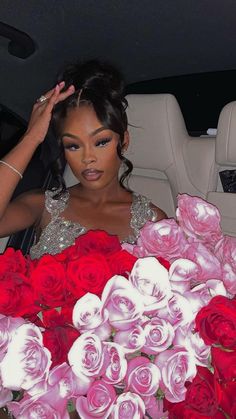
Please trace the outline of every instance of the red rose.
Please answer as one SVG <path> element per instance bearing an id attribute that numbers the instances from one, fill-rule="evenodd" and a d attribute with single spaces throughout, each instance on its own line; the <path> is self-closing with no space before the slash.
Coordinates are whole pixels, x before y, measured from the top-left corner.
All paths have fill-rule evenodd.
<path id="1" fill-rule="evenodd" d="M 1 286 L 0 299 L 0 313 L 9 316 L 15 316 L 13 317 L 22 316 L 27 316 L 33 314 L 39 309 L 33 305 L 33 296 L 32 291 L 30 286 L 25 283 L 25 277 L 18 273 L 9 273 L 5 278 L 5 280 L 0 282 Z"/>
<path id="2" fill-rule="evenodd" d="M 79 336 L 79 332 L 72 327 L 68 326 L 59 326 L 55 327 L 46 329 L 43 333 L 43 343 L 46 348 L 51 352 L 52 358 L 52 363 L 51 368 L 62 363 L 67 361 L 67 357 L 69 350 L 74 342 Z"/>
<path id="3" fill-rule="evenodd" d="M 45 346 L 49 349 L 52 355 L 52 367 L 59 364 L 67 361 L 68 352 L 73 343 L 77 338 L 79 336 L 79 332 L 72 326 L 72 307 L 65 307 L 61 309 L 52 309 L 43 311 L 43 325 L 46 329 L 43 333 L 43 342 Z"/>
<path id="4" fill-rule="evenodd" d="M 216 379 L 215 382 L 215 386 L 221 391 L 222 395 L 221 401 L 220 405 L 222 409 L 222 411 L 228 415 L 227 417 L 231 419 L 236 418 L 236 402 L 235 398 L 236 392 L 236 382 L 233 381 L 225 383 L 226 382 L 220 382 L 220 380 Z"/>
<path id="5" fill-rule="evenodd" d="M 28 261 L 24 256 L 20 250 L 15 250 L 12 248 L 7 248 L 5 252 L 3 252 L 5 253 L 0 255 L 0 279 L 4 279 L 5 274 L 7 274 L 10 272 L 15 272 L 20 273 L 24 275 L 27 275 L 28 267 Z"/>
<path id="6" fill-rule="evenodd" d="M 35 300 L 39 304 L 44 306 L 55 307 L 64 305 L 66 302 L 68 297 L 68 293 L 66 290 L 66 280 L 65 269 L 63 265 L 56 260 L 53 256 L 49 255 L 44 255 L 39 261 L 34 271 L 33 271 L 31 279 L 34 292 Z"/>
<path id="7" fill-rule="evenodd" d="M 216 390 L 214 383 L 214 376 L 207 368 L 198 366 L 200 367 L 197 368 L 198 372 L 192 382 L 187 389 L 185 400 L 186 405 L 200 414 L 211 416 L 216 415 L 219 408 L 219 404 L 221 397 L 221 392 Z"/>
<path id="8" fill-rule="evenodd" d="M 76 257 L 86 256 L 92 253 L 101 254 L 105 256 L 109 256 L 118 251 L 121 250 L 121 246 L 118 237 L 114 235 L 110 235 L 104 231 L 100 230 L 95 231 L 91 230 L 86 233 L 80 236 L 75 240 L 75 244 L 67 251 L 65 250 L 66 254 L 70 253 L 73 259 Z"/>
<path id="9" fill-rule="evenodd" d="M 72 319 L 73 305 L 69 307 L 67 307 L 67 306 L 60 309 L 54 309 L 44 310 L 42 314 L 43 316 L 43 326 L 47 328 L 59 326 L 68 326 L 72 325 Z"/>
<path id="10" fill-rule="evenodd" d="M 107 259 L 111 270 L 112 272 L 112 276 L 115 275 L 121 275 L 127 277 L 131 271 L 135 262 L 136 262 L 137 258 L 125 250 L 119 250 L 121 251 L 115 253 L 109 257 Z"/>
<path id="11" fill-rule="evenodd" d="M 176 403 L 174 404 L 170 403 L 165 400 L 164 399 L 164 404 L 166 408 L 168 411 L 168 419 L 209 419 L 209 416 L 201 415 L 200 417 L 199 413 L 193 411 L 186 406 L 185 402 Z"/>
<path id="12" fill-rule="evenodd" d="M 76 260 L 72 261 L 68 263 L 67 272 L 67 285 L 69 290 L 77 299 L 81 297 L 88 292 L 93 293 L 100 296 L 107 281 L 111 278 L 112 274 L 106 259 L 103 255 L 99 254 L 92 254 L 94 255 L 83 256 Z"/>
<path id="13" fill-rule="evenodd" d="M 198 367 L 198 372 L 194 379 L 193 379 L 192 383 L 186 383 L 188 387 L 187 388 L 186 396 L 184 401 L 180 403 L 171 403 L 165 402 L 165 408 L 167 408 L 169 412 L 169 419 L 175 419 L 179 418 L 184 419 L 205 419 L 214 417 L 214 419 L 222 419 L 226 417 L 221 410 L 220 402 L 222 395 L 220 389 L 215 387 L 214 378 L 213 374 L 206 368 L 202 367 Z"/>
<path id="14" fill-rule="evenodd" d="M 177 403 L 173 406 L 171 410 L 168 411 L 168 419 L 226 419 L 226 416 L 219 410 L 212 416 L 202 414 L 198 414 L 200 413 L 194 411 L 186 406 L 185 402 L 180 402 L 182 403 Z"/>
<path id="15" fill-rule="evenodd" d="M 212 298 L 208 305 L 202 308 L 199 312 L 196 317 L 196 328 L 199 332 L 204 341 L 207 345 L 218 344 L 230 349 L 236 348 L 236 301 L 223 296 L 217 296 Z"/>
<path id="16" fill-rule="evenodd" d="M 214 368 L 214 373 L 215 377 L 220 381 L 218 382 L 226 383 L 232 381 L 236 379 L 236 351 L 230 351 L 228 350 L 226 351 L 216 347 L 212 347 L 211 350 L 212 360 L 212 364 Z"/>

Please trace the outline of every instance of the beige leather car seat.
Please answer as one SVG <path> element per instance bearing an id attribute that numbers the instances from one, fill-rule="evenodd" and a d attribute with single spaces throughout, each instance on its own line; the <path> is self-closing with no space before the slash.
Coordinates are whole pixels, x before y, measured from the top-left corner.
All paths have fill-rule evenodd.
<path id="1" fill-rule="evenodd" d="M 218 122 L 216 141 L 216 159 L 218 172 L 227 169 L 236 170 L 236 101 L 228 103 L 222 110 Z M 224 232 L 231 235 L 236 236 L 236 193 L 228 193 L 224 192 L 218 176 L 218 183 L 217 190 L 211 189 L 207 195 L 207 200 L 217 206 L 220 211 L 222 220 L 221 224 Z"/>
<path id="2" fill-rule="evenodd" d="M 176 197 L 178 193 L 185 193 L 206 198 L 208 191 L 216 189 L 217 179 L 217 173 L 215 161 L 215 138 L 209 137 L 205 138 L 189 136 L 186 127 L 182 113 L 175 97 L 170 94 L 134 94 L 126 96 L 129 104 L 127 111 L 129 123 L 130 145 L 126 156 L 134 163 L 134 173 L 130 180 L 130 184 L 133 189 L 148 196 L 154 203 L 166 211 L 167 215 L 171 217 L 175 215 Z"/>

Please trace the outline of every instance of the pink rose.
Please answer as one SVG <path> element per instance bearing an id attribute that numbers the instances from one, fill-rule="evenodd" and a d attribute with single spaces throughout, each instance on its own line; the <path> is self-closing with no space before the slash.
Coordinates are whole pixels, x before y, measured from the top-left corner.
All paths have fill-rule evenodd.
<path id="1" fill-rule="evenodd" d="M 168 260 L 172 260 L 181 257 L 185 248 L 188 244 L 184 234 L 182 230 L 179 226 L 174 219 L 166 219 L 155 223 L 147 222 L 140 232 L 140 238 L 138 244 L 146 250 L 148 256 L 160 256 Z"/>
<path id="2" fill-rule="evenodd" d="M 125 250 L 134 256 L 138 258 L 140 258 L 148 256 L 148 252 L 147 251 L 142 245 L 140 242 L 140 237 L 137 242 L 138 243 L 134 245 L 127 243 L 123 243 L 122 245 L 122 249 Z"/>
<path id="3" fill-rule="evenodd" d="M 81 381 L 73 372 L 71 367 L 65 362 L 55 367 L 50 371 L 47 383 L 48 393 L 50 389 L 52 394 L 51 398 L 55 400 L 59 397 L 62 399 L 68 399 L 82 395 L 86 394 L 89 388 L 89 384 L 85 385 L 82 379 Z"/>
<path id="4" fill-rule="evenodd" d="M 125 357 L 125 353 L 122 347 L 116 343 L 110 342 L 104 342 L 103 346 L 104 350 L 104 368 L 105 370 L 103 374 L 103 378 L 107 383 L 112 384 L 117 384 L 123 380 L 126 374 L 127 370 L 127 361 Z"/>
<path id="5" fill-rule="evenodd" d="M 200 366 L 207 367 L 210 361 L 210 355 L 211 347 L 205 344 L 203 340 L 200 336 L 198 332 L 195 332 L 194 326 L 194 322 L 191 324 L 183 327 L 179 327 L 176 331 L 175 336 L 173 342 L 174 345 L 181 346 L 187 349 L 188 352 L 192 353 L 195 359 L 195 363 Z"/>
<path id="6" fill-rule="evenodd" d="M 109 338 L 111 331 L 111 327 L 108 321 L 108 312 L 105 308 L 102 312 L 102 303 L 99 297 L 94 294 L 87 293 L 77 301 L 74 307 L 72 317 L 74 326 L 78 329 L 81 334 L 87 331 L 94 332 L 101 340 L 105 340 Z"/>
<path id="7" fill-rule="evenodd" d="M 131 283 L 135 287 L 139 294 L 139 300 L 143 300 L 142 301 L 145 307 L 144 312 L 147 313 L 152 313 L 158 310 L 162 307 L 165 307 L 172 294 L 169 281 L 167 269 L 154 257 L 146 257 L 146 258 L 137 260 L 131 272 L 129 279 Z"/>
<path id="8" fill-rule="evenodd" d="M 159 384 L 161 376 L 159 368 L 147 358 L 143 356 L 140 356 L 133 358 L 128 362 L 127 374 L 125 379 L 126 387 L 125 389 L 140 395 L 141 397 L 154 395 L 157 391 L 159 387 Z"/>
<path id="9" fill-rule="evenodd" d="M 79 378 L 75 376 L 70 366 L 64 362 L 64 363 L 55 367 L 50 371 L 48 379 L 43 380 L 39 383 L 25 395 L 22 401 L 22 414 L 25 412 L 26 406 L 29 411 L 29 418 L 31 418 L 30 413 L 33 417 L 37 417 L 36 412 L 41 418 L 40 413 L 42 413 L 42 418 L 47 418 L 46 413 L 50 414 L 53 408 L 60 418 L 69 418 L 67 411 L 67 403 L 69 399 L 74 398 L 87 393 L 90 386 L 84 387 L 82 382 Z M 44 410 L 40 410 L 41 406 L 42 405 L 48 408 Z M 53 409 L 52 413 L 54 413 Z"/>
<path id="10" fill-rule="evenodd" d="M 119 395 L 114 404 L 113 407 L 111 414 L 111 419 L 142 419 L 145 413 L 145 407 L 144 403 L 142 399 L 139 395 L 130 392 L 126 392 Z"/>
<path id="11" fill-rule="evenodd" d="M 95 377 L 99 376 L 101 372 L 103 366 L 104 360 L 104 356 L 103 352 L 102 343 L 98 336 L 94 334 L 89 332 L 85 332 L 76 339 L 68 353 L 68 359 L 74 373 L 78 377 L 83 381 L 85 386 L 92 383 Z"/>
<path id="12" fill-rule="evenodd" d="M 156 354 L 165 350 L 171 345 L 175 334 L 174 330 L 171 324 L 165 320 L 157 317 L 153 317 L 142 325 L 144 329 L 145 336 L 146 340 L 144 345 L 141 351 L 149 355 Z"/>
<path id="13" fill-rule="evenodd" d="M 226 296 L 226 290 L 224 286 L 224 284 L 221 280 L 213 279 L 209 279 L 203 284 L 198 285 L 183 294 L 184 296 L 189 302 L 191 306 L 192 310 L 194 314 L 197 314 L 198 312 L 202 307 L 207 305 L 213 297 L 217 295 L 221 295 Z"/>
<path id="14" fill-rule="evenodd" d="M 12 391 L 3 387 L 1 377 L 0 378 L 0 408 L 6 406 L 6 403 L 11 401 L 13 397 Z"/>
<path id="15" fill-rule="evenodd" d="M 164 408 L 163 403 L 163 399 L 157 399 L 156 397 L 152 396 L 148 397 L 144 397 L 143 400 L 144 401 L 146 410 L 150 417 L 154 419 L 168 419 L 168 411 L 164 412 L 163 410 Z"/>
<path id="16" fill-rule="evenodd" d="M 115 336 L 114 337 L 114 342 L 115 342 L 122 346 L 126 353 L 133 353 L 140 350 L 144 346 L 145 342 L 145 334 L 143 328 L 139 325 L 135 325 L 137 326 L 134 326 L 130 329 L 116 332 Z"/>
<path id="17" fill-rule="evenodd" d="M 222 277 L 226 288 L 228 292 L 232 294 L 236 294 L 236 237 L 224 236 L 219 242 L 216 246 L 215 251 L 217 256 L 221 262 L 222 266 Z"/>
<path id="18" fill-rule="evenodd" d="M 6 405 L 15 418 L 20 419 L 44 418 L 51 419 L 69 419 L 69 415 L 66 411 L 66 405 L 62 411 L 58 410 L 51 405 L 51 400 L 47 400 L 45 395 L 44 398 L 38 397 L 38 398 L 26 396 L 18 402 L 10 402 Z"/>
<path id="19" fill-rule="evenodd" d="M 116 275 L 109 280 L 106 285 L 104 289 L 102 294 L 103 310 L 107 310 L 109 314 L 109 321 L 111 325 L 119 330 L 127 330 L 136 324 L 140 320 L 143 313 L 144 307 L 143 303 L 137 290 L 133 287 L 132 283 L 125 278 L 121 276 Z"/>
<path id="20" fill-rule="evenodd" d="M 105 419 L 109 417 L 114 402 L 116 397 L 115 391 L 112 385 L 108 384 L 103 380 L 97 380 L 93 383 L 92 383 L 87 393 L 86 397 L 81 396 L 77 399 L 76 404 L 76 409 L 81 418 L 86 419 L 96 418 L 100 418 Z"/>
<path id="21" fill-rule="evenodd" d="M 165 398 L 169 401 L 173 403 L 181 402 L 185 399 L 186 389 L 185 385 L 186 381 L 191 381 L 195 376 L 197 372 L 194 358 L 185 348 L 176 346 L 174 349 L 167 350 L 158 355 L 155 360 L 155 364 L 158 366 L 161 371 L 161 376 L 160 387 L 165 393 Z"/>
<path id="22" fill-rule="evenodd" d="M 169 322 L 173 327 L 175 331 L 179 326 L 191 323 L 194 317 L 193 311 L 192 310 L 191 305 L 188 300 L 188 299 L 176 292 L 170 299 L 165 307 L 158 310 L 157 316 Z"/>
<path id="23" fill-rule="evenodd" d="M 217 208 L 213 205 L 202 199 L 198 197 L 192 197 L 186 194 L 178 195 L 178 207 L 176 211 L 176 215 L 180 226 L 188 236 L 198 239 L 214 247 L 215 243 L 222 237 L 222 234 L 220 224 L 220 214 Z"/>
<path id="24" fill-rule="evenodd" d="M 15 317 L 5 316 L 0 314 L 0 360 L 3 358 L 7 351 L 7 348 L 18 327 L 25 323 L 24 319 L 19 317 L 13 318 Z"/>
<path id="25" fill-rule="evenodd" d="M 45 378 L 48 374 L 51 363 L 51 355 L 47 348 L 43 347 L 42 335 L 39 328 L 33 324 L 28 323 L 22 325 L 17 329 L 8 346 L 8 350 L 1 363 L 1 373 L 4 387 L 14 390 L 18 390 L 22 389 L 29 390 L 37 383 Z"/>
<path id="26" fill-rule="evenodd" d="M 188 259 L 180 258 L 173 262 L 170 267 L 169 272 L 169 278 L 171 286 L 172 291 L 176 291 L 182 294 L 184 292 L 190 290 L 193 285 L 199 282 L 198 277 L 200 269 L 198 265 L 194 262 Z"/>
<path id="27" fill-rule="evenodd" d="M 204 282 L 208 279 L 222 279 L 222 271 L 220 261 L 214 256 L 212 252 L 208 250 L 206 246 L 199 242 L 195 242 L 190 245 L 186 250 L 183 256 L 188 259 L 189 259 L 197 264 L 199 268 L 199 273 L 198 277 L 199 283 Z"/>

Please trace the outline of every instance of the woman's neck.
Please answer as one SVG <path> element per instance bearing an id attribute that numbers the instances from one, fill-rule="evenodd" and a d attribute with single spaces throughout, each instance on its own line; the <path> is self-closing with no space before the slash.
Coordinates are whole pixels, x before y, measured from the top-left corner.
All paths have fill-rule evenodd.
<path id="1" fill-rule="evenodd" d="M 76 192 L 80 195 L 80 197 L 89 201 L 94 205 L 102 205 L 108 202 L 118 202 L 127 201 L 127 202 L 131 201 L 131 193 L 125 189 L 121 187 L 119 183 L 115 184 L 117 185 L 109 185 L 108 187 L 94 190 L 95 189 L 89 189 L 80 184 L 78 184 L 76 188 Z"/>

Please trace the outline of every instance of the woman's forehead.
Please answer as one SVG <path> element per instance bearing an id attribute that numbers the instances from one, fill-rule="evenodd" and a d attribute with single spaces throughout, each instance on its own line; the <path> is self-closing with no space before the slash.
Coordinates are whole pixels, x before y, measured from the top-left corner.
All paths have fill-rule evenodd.
<path id="1" fill-rule="evenodd" d="M 81 105 L 76 107 L 72 108 L 69 109 L 63 123 L 63 126 L 74 125 L 78 124 L 86 126 L 87 125 L 95 125 L 99 127 L 103 125 L 100 120 L 99 120 L 95 111 L 92 105 L 86 103 L 82 104 L 81 102 Z"/>

